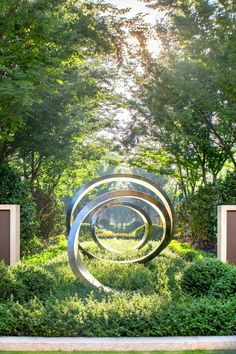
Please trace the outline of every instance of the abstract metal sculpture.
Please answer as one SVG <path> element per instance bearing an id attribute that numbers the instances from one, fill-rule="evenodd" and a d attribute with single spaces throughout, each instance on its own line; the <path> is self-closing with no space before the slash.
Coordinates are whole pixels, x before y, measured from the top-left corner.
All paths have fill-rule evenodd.
<path id="1" fill-rule="evenodd" d="M 96 279 L 87 269 L 81 257 L 81 252 L 88 257 L 107 262 L 124 263 L 144 263 L 154 258 L 169 244 L 174 232 L 174 213 L 172 204 L 165 192 L 154 183 L 145 177 L 129 174 L 114 174 L 100 177 L 85 185 L 77 192 L 69 205 L 67 212 L 67 231 L 69 235 L 68 246 L 69 263 L 75 275 L 84 285 L 97 288 L 101 288 L 106 291 L 114 291 L 110 288 L 105 286 Z M 120 253 L 120 252 L 104 244 L 97 236 L 95 231 L 95 227 L 98 216 L 106 209 L 115 206 L 122 206 L 130 208 L 138 213 L 144 222 L 145 230 L 143 237 L 133 248 L 139 250 L 144 247 L 151 238 L 152 234 L 152 225 L 151 220 L 144 209 L 132 202 L 120 201 L 120 198 L 136 200 L 144 202 L 155 210 L 159 214 L 163 227 L 163 234 L 159 244 L 151 251 L 134 259 L 127 260 L 118 260 L 101 258 L 94 255 L 86 250 L 78 243 L 81 225 L 87 216 L 91 214 L 92 218 L 90 230 L 93 239 L 99 247 L 113 253 Z M 101 195 L 90 201 L 75 215 L 78 206 L 81 201 L 90 191 L 103 184 L 107 184 L 113 182 L 130 182 L 146 188 L 148 193 L 128 189 L 124 190 L 108 192 Z"/>

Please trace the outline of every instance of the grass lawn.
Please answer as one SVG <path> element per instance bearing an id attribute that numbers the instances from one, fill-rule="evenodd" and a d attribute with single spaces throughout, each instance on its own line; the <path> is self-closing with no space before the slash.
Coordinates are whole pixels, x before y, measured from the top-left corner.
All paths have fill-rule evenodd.
<path id="1" fill-rule="evenodd" d="M 157 257 L 144 265 L 140 264 L 127 265 L 84 259 L 86 265 L 92 274 L 105 285 L 118 289 L 121 293 L 104 293 L 98 290 L 92 291 L 81 285 L 74 276 L 68 264 L 66 248 L 66 241 L 62 240 L 60 245 L 53 247 L 39 255 L 27 258 L 20 264 L 9 269 L 0 268 L 0 331 L 0 335 L 33 336 L 56 336 L 117 337 L 128 336 L 132 337 L 147 336 L 184 336 L 207 335 L 236 335 L 236 267 L 223 264 L 205 253 L 194 250 L 176 241 L 172 241 L 171 245 Z M 95 251 L 94 244 L 87 243 L 88 250 Z"/>

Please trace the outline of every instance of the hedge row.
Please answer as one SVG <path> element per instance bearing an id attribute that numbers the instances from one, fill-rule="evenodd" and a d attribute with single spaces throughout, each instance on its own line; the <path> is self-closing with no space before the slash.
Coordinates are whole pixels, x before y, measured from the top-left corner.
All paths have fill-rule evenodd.
<path id="1" fill-rule="evenodd" d="M 203 298 L 191 301 L 181 300 L 177 302 L 172 300 L 160 302 L 157 297 L 147 298 L 140 295 L 128 296 L 112 295 L 99 303 L 95 297 L 91 296 L 85 301 L 75 297 L 60 301 L 54 298 L 44 303 L 36 298 L 23 305 L 12 301 L 0 304 L 0 335 L 33 336 L 95 336 L 99 337 L 110 336 L 182 336 L 205 335 L 229 335 L 236 334 L 236 325 L 235 312 L 236 302 L 235 298 L 223 302 L 213 298 L 209 299 Z"/>
<path id="2" fill-rule="evenodd" d="M 146 336 L 215 335 L 236 335 L 236 266 L 222 263 L 213 257 L 207 257 L 205 253 L 195 252 L 194 258 L 186 255 L 194 250 L 185 250 L 184 257 L 179 255 L 179 250 L 182 246 L 175 241 L 171 243 L 178 251 L 174 252 L 167 249 L 155 259 L 145 265 L 139 264 L 132 265 L 101 262 L 83 258 L 90 272 L 99 280 L 105 284 L 121 291 L 120 293 L 106 294 L 100 291 L 91 291 L 83 286 L 77 281 L 68 265 L 66 253 L 58 255 L 41 266 L 21 263 L 13 267 L 7 267 L 0 262 L 0 335 L 35 336 Z"/>

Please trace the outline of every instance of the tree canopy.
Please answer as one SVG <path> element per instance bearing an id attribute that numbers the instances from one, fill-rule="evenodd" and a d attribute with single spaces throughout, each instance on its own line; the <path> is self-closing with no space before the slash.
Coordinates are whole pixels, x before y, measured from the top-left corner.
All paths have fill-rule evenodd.
<path id="1" fill-rule="evenodd" d="M 191 185 L 194 191 L 195 185 L 200 182 L 206 184 L 210 177 L 215 180 L 224 166 L 229 163 L 236 167 L 235 149 L 236 133 L 235 119 L 236 107 L 235 75 L 236 71 L 235 60 L 236 37 L 235 18 L 235 1 L 209 1 L 205 0 L 187 1 L 164 1 L 145 1 L 151 6 L 158 9 L 163 15 L 157 22 L 155 29 L 162 42 L 162 51 L 157 59 L 146 58 L 144 75 L 136 79 L 139 90 L 131 104 L 145 119 L 146 126 L 145 133 L 146 139 L 149 131 L 150 138 L 154 143 L 154 150 L 158 152 L 160 145 L 171 156 L 172 166 L 176 166 L 175 170 L 182 186 L 187 183 Z M 133 134 L 139 135 L 143 129 L 134 124 Z M 150 145 L 144 143 L 147 147 L 146 151 L 153 150 Z"/>

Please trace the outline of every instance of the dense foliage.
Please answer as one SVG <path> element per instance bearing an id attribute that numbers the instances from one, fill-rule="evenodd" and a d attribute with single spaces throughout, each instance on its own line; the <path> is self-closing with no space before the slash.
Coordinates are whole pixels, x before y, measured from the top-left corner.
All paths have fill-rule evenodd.
<path id="1" fill-rule="evenodd" d="M 31 189 L 30 191 L 29 185 L 26 181 L 22 181 L 20 174 L 13 169 L 5 165 L 0 165 L 0 204 L 17 204 L 21 206 L 21 254 L 24 255 L 35 251 L 40 244 L 36 239 L 37 227 L 38 227 L 36 217 L 36 206 L 31 194 Z"/>
<path id="2" fill-rule="evenodd" d="M 217 298 L 222 298 L 230 296 L 235 296 L 236 290 L 236 267 L 233 267 L 228 264 L 223 264 L 213 258 L 211 259 L 206 259 L 202 261 L 198 261 L 195 263 L 190 265 L 184 273 L 181 281 L 181 285 L 182 289 L 193 296 L 200 297 L 204 294 L 207 296 L 212 295 Z"/>
<path id="3" fill-rule="evenodd" d="M 235 173 L 229 173 L 224 179 L 220 179 L 213 183 L 210 183 L 203 187 L 200 187 L 191 199 L 183 201 L 179 206 L 179 217 L 178 234 L 183 238 L 189 238 L 190 236 L 192 242 L 199 246 L 210 245 L 214 247 L 216 243 L 217 225 L 217 206 L 225 204 L 236 204 L 236 177 Z"/>
<path id="4" fill-rule="evenodd" d="M 108 93 L 103 83 L 110 75 L 103 64 L 108 54 L 113 55 L 116 51 L 115 28 L 112 24 L 111 7 L 81 0 L 38 0 L 34 1 L 26 0 L 19 1 L 2 0 L 0 6 L 0 164 L 8 164 L 12 169 L 16 169 L 21 179 L 27 182 L 28 204 L 23 196 L 19 196 L 13 185 L 11 201 L 6 195 L 0 202 L 16 202 L 22 205 L 22 239 L 32 239 L 35 233 L 40 237 L 46 239 L 61 232 L 65 222 L 63 217 L 64 211 L 62 197 L 71 192 L 67 183 L 79 185 L 82 179 L 93 173 L 101 158 L 105 160 L 109 145 L 93 141 L 93 133 L 108 124 L 108 117 L 98 118 L 99 113 L 107 101 Z M 38 225 L 37 230 L 28 231 L 37 220 Z M 36 211 L 30 211 L 36 203 Z M 77 171 L 83 167 L 83 174 Z M 1 197 L 5 191 L 1 190 Z"/>
<path id="5" fill-rule="evenodd" d="M 54 288 L 55 278 L 47 272 L 41 268 L 29 265 L 23 264 L 19 264 L 11 270 L 1 262 L 0 264 L 2 277 L 3 285 L 1 288 L 0 293 L 1 299 L 5 300 L 9 300 L 13 297 L 17 301 L 24 302 L 29 300 L 35 296 L 40 299 L 45 297 L 49 295 Z"/>
<path id="6" fill-rule="evenodd" d="M 85 117 L 88 107 L 92 109 L 91 100 L 96 99 L 97 91 L 96 78 L 92 76 L 85 59 L 92 58 L 97 54 L 108 51 L 111 46 L 111 34 L 103 18 L 99 14 L 100 7 L 86 2 L 57 0 L 52 2 L 47 0 L 27 1 L 2 0 L 0 5 L 1 69 L 1 94 L 0 98 L 1 110 L 1 141 L 0 150 L 1 161 L 5 160 L 15 152 L 19 153 L 24 160 L 25 173 L 30 175 L 31 180 L 36 178 L 43 160 L 47 157 L 51 163 L 55 163 L 58 157 L 65 158 L 71 147 L 73 136 L 81 130 L 81 107 Z"/>
<path id="7" fill-rule="evenodd" d="M 27 259 L 27 264 L 23 263 L 9 269 L 1 263 L 0 268 L 1 277 L 8 287 L 1 287 L 0 306 L 0 335 L 65 336 L 166 336 L 191 335 L 230 335 L 235 334 L 236 323 L 235 274 L 235 266 L 223 264 L 214 258 L 210 258 L 203 252 L 197 251 L 174 240 L 170 246 L 172 251 L 166 250 L 158 257 L 145 265 L 118 265 L 106 263 L 100 264 L 96 261 L 85 260 L 90 270 L 99 280 L 115 288 L 119 288 L 123 292 L 111 294 L 105 294 L 99 291 L 90 291 L 82 286 L 74 277 L 68 265 L 65 252 L 60 254 L 51 259 L 49 254 L 42 253 L 42 261 L 33 257 Z M 24 289 L 26 292 L 14 292 L 14 289 Z M 134 289 L 141 289 L 133 293 Z"/>
<path id="8" fill-rule="evenodd" d="M 152 239 L 156 240 L 160 240 L 162 236 L 163 232 L 163 229 L 161 225 L 153 224 L 152 227 Z M 143 236 L 145 229 L 144 225 L 142 225 L 136 229 L 134 233 L 135 237 L 139 238 Z"/>
<path id="9" fill-rule="evenodd" d="M 235 123 L 236 105 L 235 79 L 236 75 L 236 50 L 235 1 L 229 0 L 224 1 L 196 0 L 191 1 L 145 0 L 147 4 L 160 12 L 156 24 L 153 28 L 162 45 L 159 53 L 155 58 L 146 51 L 141 61 L 143 73 L 134 74 L 136 89 L 131 91 L 127 101 L 132 112 L 135 117 L 129 125 L 129 131 L 125 134 L 124 142 L 132 152 L 129 162 L 134 166 L 142 167 L 149 171 L 168 176 L 171 182 L 179 223 L 179 234 L 197 245 L 214 248 L 216 239 L 216 215 L 217 205 L 236 203 L 235 178 L 236 127 Z M 225 178 L 227 173 L 231 172 L 230 176 Z"/>
<path id="10" fill-rule="evenodd" d="M 178 180 L 179 188 L 186 198 L 192 195 L 199 184 L 205 185 L 207 182 L 216 180 L 221 170 L 230 162 L 232 167 L 236 168 L 235 155 L 235 114 L 236 110 L 235 77 L 236 72 L 235 61 L 236 36 L 235 17 L 235 2 L 231 0 L 221 1 L 196 0 L 191 1 L 165 1 L 145 0 L 164 14 L 164 18 L 157 19 L 156 32 L 162 43 L 162 49 L 157 59 L 146 58 L 144 75 L 137 78 L 140 94 L 136 96 L 136 103 L 143 107 L 137 112 L 142 112 L 146 119 L 146 130 L 143 123 L 138 130 L 139 119 L 132 132 L 144 136 L 144 153 L 141 149 L 138 157 L 139 166 L 142 160 L 146 166 L 148 162 L 161 165 L 156 167 L 157 171 L 163 169 Z M 145 144 L 148 134 L 153 144 Z"/>

